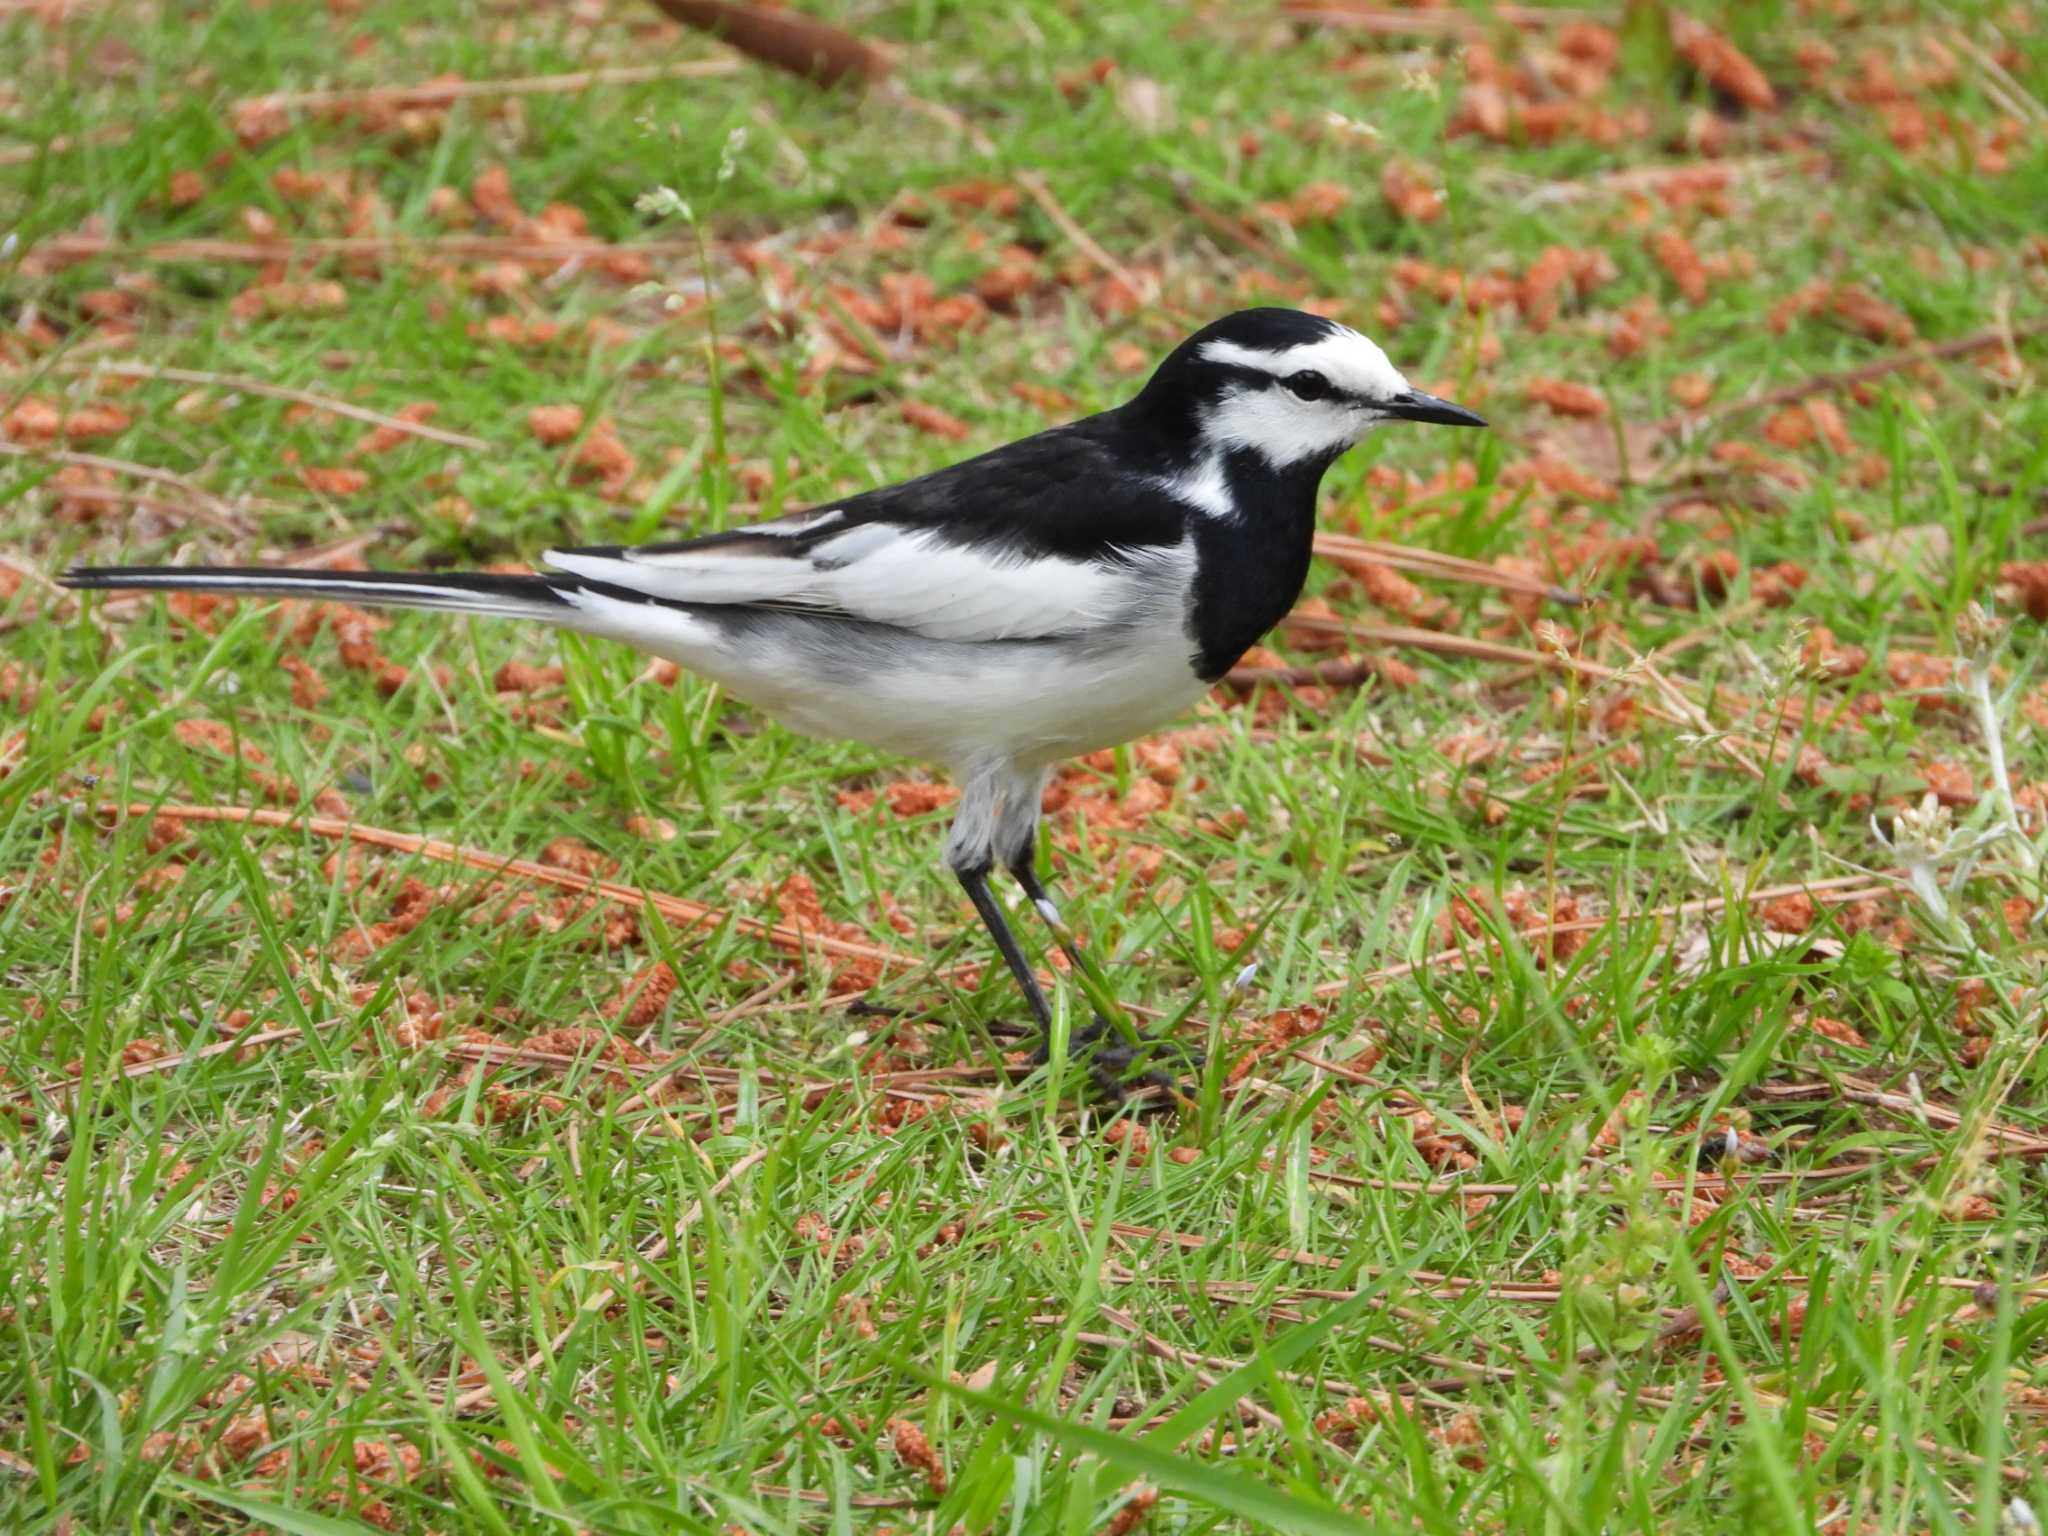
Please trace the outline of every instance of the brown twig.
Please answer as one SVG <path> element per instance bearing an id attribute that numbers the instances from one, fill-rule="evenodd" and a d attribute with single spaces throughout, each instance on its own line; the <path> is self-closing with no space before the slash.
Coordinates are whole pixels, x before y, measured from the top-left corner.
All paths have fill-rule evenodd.
<path id="1" fill-rule="evenodd" d="M 1540 672 L 1563 669 L 1599 685 L 1628 681 L 1632 671 L 1654 686 L 1663 703 L 1645 699 L 1643 712 L 1666 722 L 1683 725 L 1707 735 L 1714 747 L 1750 776 L 1762 780 L 1764 771 L 1748 759 L 1745 748 L 1753 744 L 1712 731 L 1701 708 L 1646 661 L 1626 671 L 1563 652 L 1542 652 L 1500 642 L 1435 631 L 1413 626 L 1379 624 L 1296 612 L 1282 621 L 1285 628 L 1314 635 L 1335 636 L 1368 645 L 1396 646 L 1432 654 L 1509 663 Z"/>
<path id="2" fill-rule="evenodd" d="M 1477 1280 L 1424 1270 L 1390 1271 L 1382 1266 L 1366 1265 L 1360 1272 L 1378 1278 L 1393 1276 L 1431 1294 L 1453 1297 L 1476 1294 L 1501 1301 L 1552 1304 L 1561 1299 L 1562 1286 L 1535 1282 Z M 1229 1300 L 1280 1298 L 1343 1301 L 1355 1298 L 1356 1291 L 1312 1286 L 1271 1286 L 1262 1281 L 1190 1280 L 1186 1277 L 1138 1276 L 1135 1283 L 1198 1289 L 1206 1296 Z M 1949 1290 L 1975 1292 L 1979 1282 L 1965 1277 L 1940 1275 L 1926 1277 L 1932 1285 Z M 1794 1288 L 1806 1288 L 1813 1282 L 1810 1276 L 1793 1272 L 1778 1272 L 1772 1281 Z M 2016 1294 L 2031 1300 L 2048 1298 L 2048 1289 L 2038 1285 L 2016 1289 Z M 1881 1287 L 1890 1278 L 1880 1270 L 1867 1278 L 1871 1285 Z"/>
<path id="3" fill-rule="evenodd" d="M 656 65 L 612 66 L 562 74 L 481 80 L 441 80 L 392 85 L 276 93 L 244 98 L 235 103 L 236 111 L 255 108 L 310 109 L 377 107 L 415 108 L 448 105 L 456 101 L 507 96 L 574 93 L 597 86 L 725 76 L 737 73 L 742 66 L 735 60 L 721 58 L 692 60 Z"/>
<path id="4" fill-rule="evenodd" d="M 1026 1077 L 1034 1068 L 1025 1063 L 1014 1067 L 1005 1061 L 960 1066 L 860 1074 L 840 1079 L 811 1078 L 765 1084 L 759 1100 L 763 1107 L 779 1101 L 809 1099 L 813 1094 L 870 1091 L 883 1097 L 932 1104 L 978 1095 L 978 1085 L 994 1080 L 1011 1081 Z M 710 1085 L 737 1086 L 748 1074 L 739 1069 L 719 1066 L 690 1057 L 685 1050 L 677 1060 L 662 1063 L 638 1082 L 639 1092 L 609 1112 L 619 1116 L 649 1107 L 666 1116 L 672 1112 L 666 1107 L 643 1102 L 664 1083 L 687 1072 Z M 673 1114 L 680 1119 L 724 1110 L 730 1106 L 702 1105 L 675 1109 Z"/>
<path id="5" fill-rule="evenodd" d="M 1219 1378 L 1208 1368 L 1209 1362 L 1194 1352 L 1180 1349 L 1143 1328 L 1132 1315 L 1118 1308 L 1105 1304 L 1099 1309 L 1113 1324 L 1134 1336 L 1139 1346 L 1152 1356 L 1186 1367 L 1205 1389 L 1214 1387 Z M 1241 1396 L 1235 1401 L 1239 1410 L 1269 1428 L 1284 1428 L 1284 1423 L 1278 1416 L 1250 1397 Z M 1106 1335 L 1093 1335 L 1093 1339 L 1112 1347 L 1122 1341 Z"/>
<path id="6" fill-rule="evenodd" d="M 903 88 L 900 81 L 890 81 L 881 93 L 885 98 L 899 106 L 925 117 L 966 138 L 975 152 L 985 157 L 994 158 L 999 154 L 998 147 L 987 134 L 963 114 L 945 104 L 914 95 Z"/>
<path id="7" fill-rule="evenodd" d="M 1525 206 L 1544 206 L 1605 196 L 1655 192 L 1667 183 L 1699 174 L 1700 161 L 1686 161 L 1675 164 L 1644 166 L 1596 174 L 1579 179 L 1544 181 L 1525 188 L 1521 200 Z M 1787 173 L 1810 161 L 1825 166 L 1825 158 L 1818 150 L 1761 154 L 1745 157 L 1711 161 L 1710 168 L 1733 180 L 1751 177 L 1764 178 Z M 1498 183 L 1526 182 L 1526 178 L 1502 176 L 1490 179 Z"/>
<path id="8" fill-rule="evenodd" d="M 1230 669 L 1224 680 L 1232 688 L 1247 692 L 1262 685 L 1315 686 L 1330 688 L 1356 687 L 1384 672 L 1386 665 L 1385 657 L 1346 657 L 1321 661 L 1307 666 L 1237 666 Z"/>
<path id="9" fill-rule="evenodd" d="M 1038 172 L 1027 171 L 1016 174 L 1015 183 L 1026 193 L 1069 242 L 1094 266 L 1124 287 L 1141 303 L 1150 303 L 1158 297 L 1156 282 L 1140 279 L 1097 242 L 1067 211 Z M 996 159 L 999 148 L 982 129 L 953 108 L 912 94 L 891 81 L 885 93 L 887 99 L 943 125 L 965 137 L 978 154 Z"/>
<path id="10" fill-rule="evenodd" d="M 441 862 L 455 863 L 498 875 L 514 875 L 574 891 L 586 892 L 620 905 L 657 913 L 684 929 L 730 922 L 734 929 L 801 957 L 817 953 L 870 962 L 899 971 L 928 968 L 928 960 L 882 947 L 819 933 L 802 925 L 771 923 L 679 897 L 639 889 L 528 861 L 336 818 L 257 808 L 222 806 L 130 804 L 125 813 L 132 816 L 166 816 L 173 819 L 251 824 L 279 828 L 301 827 L 315 836 L 348 839 Z M 978 962 L 967 961 L 932 973 L 946 980 L 979 971 Z M 1165 1011 L 1127 1003 L 1126 1010 L 1142 1018 L 1162 1018 Z M 1042 984 L 1058 985 L 1059 974 L 1041 969 L 1037 973 Z M 1190 1031 L 1207 1027 L 1204 1021 L 1190 1016 L 1183 1023 Z M 1142 1091 L 1129 1096 L 1133 1101 L 1145 1096 Z"/>
<path id="11" fill-rule="evenodd" d="M 1878 1108 L 1946 1130 L 1961 1129 L 1964 1117 L 1949 1107 L 1885 1089 L 1865 1080 L 1845 1076 L 1835 1082 L 1761 1085 L 1751 1089 L 1751 1095 L 1776 1102 L 1802 1102 L 1838 1100 Z M 1994 1122 L 1987 1122 L 1981 1134 L 1993 1137 L 2010 1150 L 2027 1156 L 2048 1153 L 2048 1138 Z"/>
<path id="12" fill-rule="evenodd" d="M 1610 23 L 1612 17 L 1584 10 L 1500 4 L 1479 15 L 1450 9 L 1388 9 L 1362 4 L 1348 4 L 1341 0 L 1282 0 L 1281 12 L 1292 21 L 1386 37 L 1454 37 L 1479 40 L 1493 34 L 1498 25 L 1535 28 L 1562 27 L 1588 21 Z"/>
<path id="13" fill-rule="evenodd" d="M 1140 279 L 1100 245 L 1072 216 L 1053 194 L 1043 178 L 1036 171 L 1021 171 L 1015 177 L 1015 181 L 1075 248 L 1102 272 L 1124 287 L 1139 304 L 1149 304 L 1158 297 L 1157 284 L 1149 278 Z"/>
<path id="14" fill-rule="evenodd" d="M 1336 533 L 1319 532 L 1314 535 L 1314 554 L 1338 564 L 1375 563 L 1400 570 L 1536 597 L 1574 607 L 1585 606 L 1587 598 L 1563 587 L 1473 560 L 1390 542 L 1364 539 Z"/>
<path id="15" fill-rule="evenodd" d="M 702 1080 L 708 1086 L 735 1086 L 751 1074 L 692 1058 L 685 1047 L 649 1066 L 636 1078 L 629 1078 L 622 1064 L 595 1047 L 573 1053 L 545 1051 L 519 1044 L 457 1040 L 443 1047 L 447 1057 L 488 1067 L 525 1067 L 564 1072 L 583 1066 L 636 1091 L 606 1111 L 619 1119 L 650 1107 L 666 1119 L 685 1120 L 726 1111 L 730 1106 L 711 1103 L 673 1107 L 648 1103 L 652 1095 L 669 1081 L 686 1073 Z M 845 1079 L 806 1078 L 765 1080 L 759 1100 L 761 1107 L 792 1099 L 807 1100 L 817 1094 L 869 1091 L 881 1097 L 932 1105 L 979 1094 L 974 1084 L 1028 1076 L 1033 1067 L 1000 1062 L 944 1068 L 907 1069 L 894 1072 L 861 1073 Z M 743 1006 L 713 1019 L 742 1014 Z"/>
<path id="16" fill-rule="evenodd" d="M 213 262 L 262 265 L 337 258 L 389 259 L 409 255 L 480 261 L 502 260 L 563 263 L 627 253 L 650 257 L 695 257 L 701 253 L 695 241 L 655 240 L 626 243 L 574 239 L 542 240 L 512 236 L 458 234 L 441 236 L 311 237 L 263 241 L 188 239 L 134 245 L 101 236 L 61 235 L 39 242 L 29 252 L 30 257 L 66 262 L 109 256 L 154 263 Z"/>
<path id="17" fill-rule="evenodd" d="M 1453 1393 L 1468 1390 L 1475 1378 L 1512 1379 L 1525 1374 L 1525 1369 L 1487 1364 L 1417 1349 L 1398 1340 L 1367 1334 L 1353 1341 L 1391 1354 L 1419 1359 L 1469 1375 L 1410 1384 L 1410 1392 L 1387 1394 L 1398 1398 L 1412 1411 L 1415 1393 Z M 1342 1379 L 1313 1376 L 1283 1369 L 1273 1372 L 1277 1379 L 1310 1389 L 1351 1397 L 1367 1395 L 1363 1386 Z M 1172 1354 L 1159 1356 L 1192 1366 L 1204 1365 L 1227 1372 L 1241 1369 L 1246 1362 L 1177 1348 L 1144 1334 Z M 1113 1346 L 1127 1342 L 1114 1336 L 1082 1333 L 1078 1339 L 1101 1346 Z M 1105 1306 L 1101 1310 L 1113 1322 L 1136 1329 L 1135 1321 L 1119 1309 Z M 1343 1299 L 1353 1299 L 1354 1294 L 1337 1293 Z"/>
<path id="18" fill-rule="evenodd" d="M 1914 1438 L 1913 1444 L 1932 1459 L 1946 1459 L 1979 1468 L 1987 1465 L 1984 1456 L 1961 1447 L 1945 1446 L 1926 1435 Z M 1802 1404 L 1800 1413 L 1816 1432 L 1831 1439 L 1845 1428 L 1837 1414 Z M 1778 1414 L 1789 1415 L 1792 1409 L 1791 1399 L 1752 1384 L 1750 1388 L 1758 1404 Z M 2034 1476 L 2032 1466 L 2003 1461 L 1995 1468 L 2003 1482 L 2029 1484 Z M 1638 1401 L 1667 1408 L 1677 1405 L 1678 1394 L 1668 1389 L 1644 1388 L 1636 1394 Z M 1888 1432 L 1881 1424 L 1855 1423 L 1848 1426 L 1850 1432 L 1868 1445 L 1880 1444 Z M 1716 1383 L 1720 1390 L 1730 1390 L 1731 1383 Z"/>
<path id="19" fill-rule="evenodd" d="M 192 499 L 197 509 L 217 519 L 224 530 L 239 534 L 245 531 L 237 511 L 232 505 L 177 473 L 156 467 L 101 455 L 64 450 L 53 450 L 0 441 L 0 454 L 43 459 L 55 464 L 87 467 L 173 487 Z"/>
<path id="20" fill-rule="evenodd" d="M 665 1064 L 637 1087 L 635 1092 L 619 1106 L 616 1112 L 623 1117 L 644 1107 L 652 1095 L 691 1065 L 689 1051 L 704 1036 L 719 1025 L 756 1014 L 779 993 L 794 983 L 794 974 L 786 973 L 775 977 L 736 1006 L 705 1017 L 691 1040 L 678 1048 L 676 1060 Z"/>
<path id="21" fill-rule="evenodd" d="M 469 867 L 494 875 L 512 875 L 571 891 L 591 894 L 616 904 L 656 913 L 685 929 L 730 923 L 734 929 L 796 955 L 823 953 L 907 970 L 923 965 L 923 960 L 890 949 L 819 933 L 799 925 L 769 922 L 679 897 L 653 892 L 522 859 L 493 854 L 438 840 L 374 827 L 339 818 L 240 806 L 131 804 L 125 809 L 128 816 L 249 824 L 284 829 L 299 828 L 315 836 L 353 841 L 432 860 Z"/>
<path id="22" fill-rule="evenodd" d="M 2010 115 L 2017 118 L 2032 118 L 2036 124 L 2048 124 L 2048 111 L 2004 65 L 1959 27 L 1947 32 L 1948 40 L 1971 58 L 1982 73 L 1984 90 Z"/>
<path id="23" fill-rule="evenodd" d="M 682 24 L 710 34 L 728 46 L 759 61 L 827 87 L 840 84 L 865 85 L 884 79 L 890 72 L 890 61 L 882 52 L 849 32 L 794 11 L 770 11 L 728 0 L 652 0 L 660 11 Z"/>
<path id="24" fill-rule="evenodd" d="M 288 1039 L 302 1039 L 302 1030 L 296 1027 L 272 1029 L 123 1065 L 113 1076 L 122 1079 L 132 1079 L 176 1069 L 189 1062 L 205 1060 L 233 1051 L 250 1049 Z M 10 1090 L 7 1096 L 19 1102 L 29 1102 L 40 1096 L 55 1097 L 78 1086 L 78 1080 L 67 1077 L 57 1082 L 39 1085 L 33 1084 Z"/>
<path id="25" fill-rule="evenodd" d="M 98 362 L 82 364 L 79 371 L 103 373 L 141 380 L 161 380 L 217 387 L 262 397 L 293 402 L 411 436 L 475 451 L 490 447 L 486 440 L 370 409 L 315 392 L 245 377 L 183 368 Z"/>
<path id="26" fill-rule="evenodd" d="M 362 532 L 319 546 L 297 551 L 276 562 L 279 566 L 304 569 L 343 568 L 360 557 L 362 552 L 379 537 L 376 532 Z"/>
<path id="27" fill-rule="evenodd" d="M 239 99 L 233 105 L 234 112 L 268 107 L 288 110 L 435 107 L 463 100 L 523 95 L 576 93 L 593 87 L 724 76 L 735 73 L 742 67 L 736 59 L 698 59 L 660 65 L 611 66 L 563 74 L 488 80 L 454 80 L 297 92 L 282 92 Z M 0 147 L 0 165 L 27 163 L 42 155 L 64 153 L 85 144 L 119 143 L 133 136 L 131 125 L 115 123 L 82 138 L 58 136 L 44 144 Z"/>
<path id="28" fill-rule="evenodd" d="M 917 1508 L 929 1502 L 919 1495 L 884 1495 L 804 1488 L 757 1481 L 751 1485 L 754 1493 L 766 1499 L 788 1499 L 820 1506 L 835 1506 L 842 1500 L 851 1508 L 877 1510 L 904 1510 Z M 692 1476 L 686 1479 L 712 1492 L 723 1494 L 726 1486 L 714 1480 Z"/>
<path id="29" fill-rule="evenodd" d="M 1735 904 L 1753 905 L 1794 895 L 1818 896 L 1822 905 L 1846 905 L 1895 893 L 1897 886 L 1865 883 L 1870 877 L 1858 874 L 1758 890 L 1738 899 L 1704 898 L 1642 912 L 1559 921 L 1550 931 L 1558 933 L 1594 931 L 1612 921 L 1632 923 L 1719 910 Z"/>
<path id="30" fill-rule="evenodd" d="M 1622 671 L 1576 657 L 1560 657 L 1501 642 L 1438 632 L 1418 627 L 1339 619 L 1292 613 L 1283 622 L 1287 628 L 1312 634 L 1343 637 L 1367 644 L 1403 647 L 1446 656 L 1532 665 L 1550 671 L 1564 666 L 1595 682 L 1612 682 L 1622 677 Z"/>
<path id="31" fill-rule="evenodd" d="M 1725 732 L 1717 731 L 1703 708 L 1695 702 L 1648 657 L 1631 654 L 1632 669 L 1645 679 L 1665 702 L 1666 708 L 1686 723 L 1717 752 L 1758 783 L 1768 782 L 1765 767 L 1752 758 L 1749 748 L 1754 745 Z M 1790 809 L 1789 796 L 1780 791 L 1778 799 L 1781 808 Z M 1766 762 L 1771 757 L 1766 748 Z"/>
<path id="32" fill-rule="evenodd" d="M 187 516 L 198 510 L 190 504 L 171 500 L 147 492 L 95 486 L 65 485 L 52 492 L 68 501 L 90 502 L 111 505 L 129 506 L 171 517 Z"/>
<path id="33" fill-rule="evenodd" d="M 1659 1192 L 1694 1191 L 1712 1193 L 1734 1192 L 1749 1186 L 1767 1187 L 1857 1176 L 1886 1166 L 1884 1158 L 1872 1158 L 1817 1168 L 1761 1170 L 1736 1177 L 1702 1174 L 1688 1178 L 1661 1176 L 1649 1180 L 1649 1187 Z M 1465 1182 L 1457 1180 L 1407 1180 L 1376 1178 L 1311 1168 L 1307 1175 L 1312 1181 L 1347 1187 L 1426 1196 L 1458 1195 L 1507 1197 L 1532 1193 L 1548 1195 L 1559 1193 L 1566 1186 L 1545 1181 L 1498 1183 Z"/>
<path id="34" fill-rule="evenodd" d="M 602 1047 L 596 1046 L 574 1053 L 543 1051 L 516 1044 L 462 1040 L 456 1040 L 445 1047 L 446 1053 L 451 1058 L 485 1065 L 542 1067 L 564 1072 L 579 1066 L 592 1066 L 606 1072 L 617 1072 L 618 1062 L 602 1054 Z"/>
<path id="35" fill-rule="evenodd" d="M 767 980 L 739 1002 L 701 1019 L 695 1036 L 678 1046 L 678 1050 L 686 1050 L 720 1024 L 758 1016 L 769 1009 L 775 998 L 793 985 L 796 979 L 795 972 L 770 972 Z M 654 1031 L 651 1025 L 642 1031 L 639 1042 L 644 1046 Z"/>
<path id="36" fill-rule="evenodd" d="M 1801 400 L 1816 394 L 1831 393 L 1925 363 L 1948 359 L 2048 333 L 2048 317 L 2016 326 L 1994 327 L 1938 343 L 1905 349 L 1852 368 L 1814 374 L 1803 380 L 1752 396 L 1720 402 L 1695 411 L 1679 413 L 1654 424 L 1652 431 L 1669 433 L 1690 425 L 1769 409 Z"/>
<path id="37" fill-rule="evenodd" d="M 31 163 L 47 153 L 51 155 L 66 153 L 83 146 L 119 143 L 129 138 L 133 130 L 124 124 L 106 126 L 84 135 L 57 135 L 41 144 L 12 145 L 0 149 L 0 166 Z"/>
<path id="38" fill-rule="evenodd" d="M 1754 905 L 1788 896 L 1838 893 L 1836 900 L 1860 899 L 1869 893 L 1862 888 L 1873 876 L 1890 879 L 1899 873 L 1895 870 L 1882 870 L 1761 888 L 1735 897 L 1698 898 L 1636 913 L 1618 913 L 1557 923 L 1555 932 L 1592 931 L 1611 923 L 1647 922 L 1675 916 L 1701 915 L 1718 911 L 1735 904 Z M 1354 988 L 1400 978 L 1431 967 L 1460 968 L 1470 964 L 1468 947 L 1459 945 L 1424 956 L 1421 960 L 1402 963 L 1359 976 L 1321 984 L 1313 991 L 1316 996 L 1335 996 Z"/>
<path id="39" fill-rule="evenodd" d="M 1308 1251 L 1217 1238 L 1201 1233 L 1191 1233 L 1127 1222 L 1111 1222 L 1111 1231 L 1119 1236 L 1138 1240 L 1162 1242 L 1191 1251 L 1218 1248 L 1305 1266 L 1335 1270 L 1345 1268 L 1345 1260 Z M 1051 1212 L 1026 1208 L 1013 1211 L 1012 1216 L 1019 1221 L 1046 1221 L 1054 1219 Z"/>
<path id="40" fill-rule="evenodd" d="M 1173 191 L 1182 208 L 1211 231 L 1264 261 L 1283 267 L 1297 277 L 1312 283 L 1320 282 L 1318 275 L 1297 257 L 1270 241 L 1246 220 L 1214 208 L 1197 198 L 1187 177 L 1178 174 L 1170 179 Z"/>
<path id="41" fill-rule="evenodd" d="M 354 557 L 377 536 L 372 533 L 363 533 L 323 546 L 301 551 L 274 562 L 283 568 L 314 568 L 342 563 Z M 130 612 L 153 598 L 155 594 L 139 592 L 106 596 L 96 604 L 97 620 Z M 52 593 L 69 612 L 82 608 L 82 599 L 77 595 L 59 588 L 40 571 L 17 563 L 14 567 L 31 576 Z M 0 632 L 7 632 L 51 615 L 53 608 L 0 620 Z M 77 488 L 70 488 L 63 494 L 77 494 Z"/>

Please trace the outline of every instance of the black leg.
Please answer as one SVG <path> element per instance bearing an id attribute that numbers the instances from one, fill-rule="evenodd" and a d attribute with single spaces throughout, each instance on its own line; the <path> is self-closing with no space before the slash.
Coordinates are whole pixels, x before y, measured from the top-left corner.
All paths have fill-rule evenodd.
<path id="1" fill-rule="evenodd" d="M 989 866 L 985 864 L 977 868 L 956 869 L 955 874 L 964 888 L 1022 992 L 1042 1032 L 1049 1035 L 1052 1027 L 1051 1009 L 1034 973 L 1022 953 L 988 885 Z"/>
<path id="2" fill-rule="evenodd" d="M 1072 1033 L 1069 1047 L 1075 1055 L 1087 1054 L 1092 1078 L 1107 1097 L 1122 1100 L 1133 1088 L 1154 1087 L 1177 1093 L 1179 1086 L 1173 1073 L 1151 1064 L 1156 1049 L 1182 1056 L 1193 1067 L 1200 1066 L 1201 1054 L 1170 1040 L 1148 1041 L 1131 1036 L 1128 1020 L 1121 1031 L 1098 1013 L 1089 1025 Z M 1081 953 L 1077 939 L 1035 871 L 1035 839 L 1004 862 L 1078 972 L 1103 976 Z M 1050 1032 L 1039 1048 L 1038 1059 L 1044 1060 Z"/>

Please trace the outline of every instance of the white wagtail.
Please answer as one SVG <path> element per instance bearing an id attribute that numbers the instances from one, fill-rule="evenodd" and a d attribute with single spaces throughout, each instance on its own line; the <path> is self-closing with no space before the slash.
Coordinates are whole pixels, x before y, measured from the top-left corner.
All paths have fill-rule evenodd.
<path id="1" fill-rule="evenodd" d="M 1293 607 L 1309 567 L 1318 485 L 1327 467 L 1380 423 L 1399 420 L 1481 427 L 1480 415 L 1412 387 L 1371 339 L 1311 313 L 1259 307 L 1220 318 L 1177 346 L 1132 401 L 915 479 L 742 528 L 673 543 L 552 550 L 542 557 L 555 574 L 521 575 L 149 567 L 77 568 L 63 578 L 70 588 L 194 590 L 253 596 L 324 599 L 535 620 L 613 639 L 682 664 L 798 732 L 850 739 L 945 766 L 963 790 L 944 853 L 1047 1035 L 1052 1011 L 987 884 L 997 861 L 1014 876 L 1085 978 L 1092 975 L 1034 869 L 1042 794 L 1059 760 L 1133 739 L 1179 716 Z"/>

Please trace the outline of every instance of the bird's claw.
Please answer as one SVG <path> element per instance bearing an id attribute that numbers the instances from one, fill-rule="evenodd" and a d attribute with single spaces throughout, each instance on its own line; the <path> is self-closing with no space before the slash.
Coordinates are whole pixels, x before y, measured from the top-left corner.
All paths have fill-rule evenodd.
<path id="1" fill-rule="evenodd" d="M 1169 1036 L 1142 1038 L 1135 1045 L 1107 1019 L 1097 1014 L 1088 1025 L 1073 1032 L 1069 1041 L 1069 1057 L 1085 1060 L 1091 1078 L 1104 1098 L 1117 1103 L 1149 1089 L 1160 1090 L 1154 1101 L 1166 1105 L 1184 1096 L 1182 1076 L 1159 1063 L 1167 1057 L 1185 1073 L 1198 1073 L 1207 1058 L 1201 1049 Z M 1049 1059 L 1049 1040 L 1042 1037 L 1032 1057 L 1040 1065 Z"/>

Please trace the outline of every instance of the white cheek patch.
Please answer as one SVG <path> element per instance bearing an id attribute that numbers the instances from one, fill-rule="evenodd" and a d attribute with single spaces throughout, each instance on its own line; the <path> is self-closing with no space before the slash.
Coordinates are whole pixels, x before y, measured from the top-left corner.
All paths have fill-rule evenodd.
<path id="1" fill-rule="evenodd" d="M 1231 389 L 1200 419 L 1203 439 L 1221 450 L 1253 450 L 1277 469 L 1314 457 L 1340 452 L 1356 443 L 1370 428 L 1374 420 L 1368 411 L 1340 400 L 1303 401 L 1275 385 Z"/>

